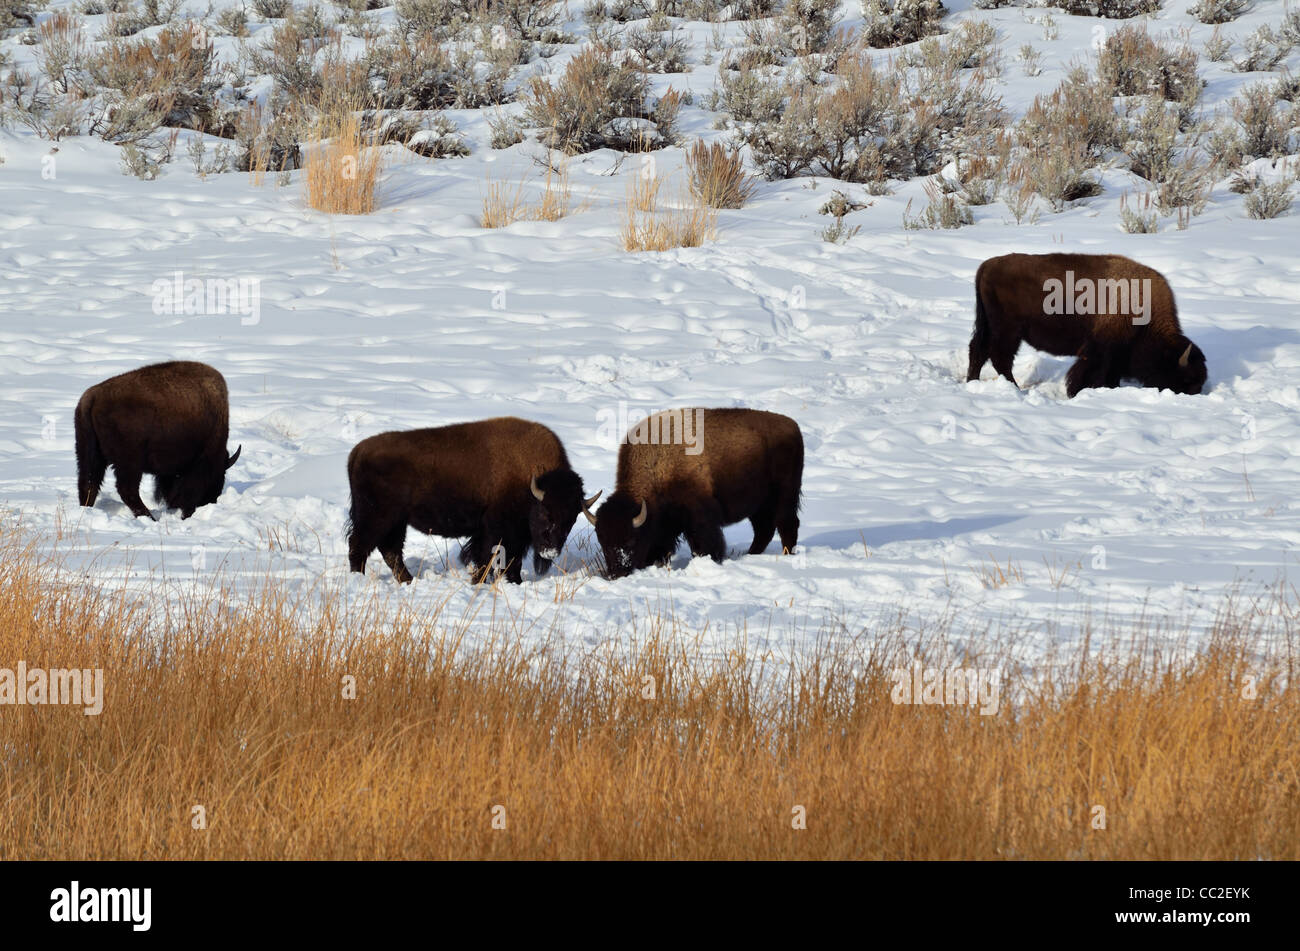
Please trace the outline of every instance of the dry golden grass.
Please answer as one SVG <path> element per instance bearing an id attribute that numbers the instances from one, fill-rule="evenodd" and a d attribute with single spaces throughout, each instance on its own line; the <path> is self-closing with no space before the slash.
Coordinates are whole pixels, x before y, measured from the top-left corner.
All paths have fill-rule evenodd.
<path id="1" fill-rule="evenodd" d="M 756 181 L 744 171 L 742 160 L 737 150 L 728 150 L 718 143 L 707 145 L 698 140 L 686 153 L 686 158 L 692 193 L 701 203 L 711 208 L 726 209 L 740 209 L 749 201 L 756 189 Z"/>
<path id="2" fill-rule="evenodd" d="M 661 209 L 659 202 L 661 181 L 658 176 L 637 174 L 630 179 L 620 232 L 621 246 L 628 251 L 662 251 L 680 247 L 697 247 L 716 236 L 717 211 L 692 194 L 682 194 L 674 206 Z"/>
<path id="3" fill-rule="evenodd" d="M 377 193 L 383 153 L 377 148 L 367 145 L 359 113 L 345 104 L 331 104 L 313 126 L 308 146 L 305 151 L 304 178 L 307 204 L 313 209 L 335 214 L 370 214 L 377 206 Z"/>
<path id="4" fill-rule="evenodd" d="M 524 196 L 524 182 L 520 181 L 513 191 L 505 184 L 488 180 L 487 189 L 482 201 L 481 226 L 490 229 L 506 227 L 518 221 L 529 219 L 529 208 Z"/>
<path id="5" fill-rule="evenodd" d="M 547 163 L 541 198 L 534 203 L 525 198 L 526 179 L 522 179 L 512 190 L 510 186 L 488 180 L 482 203 L 480 225 L 485 228 L 506 227 L 518 221 L 533 220 L 556 221 L 587 209 L 588 200 L 574 208 L 567 161 L 561 160 L 560 167 Z"/>
<path id="6" fill-rule="evenodd" d="M 618 633 L 619 647 L 579 652 L 502 635 L 474 646 L 462 638 L 463 619 L 406 613 L 385 621 L 377 606 L 323 591 L 292 596 L 270 583 L 247 602 L 220 591 L 164 604 L 115 590 L 96 589 L 10 533 L 0 538 L 0 666 L 104 668 L 105 706 L 97 718 L 65 706 L 0 706 L 0 852 L 5 859 L 302 858 L 906 858 L 1294 859 L 1300 856 L 1300 703 L 1287 682 L 1294 649 L 1265 648 L 1255 625 L 1268 616 L 1294 634 L 1293 603 L 1228 610 L 1207 645 L 1184 660 L 1148 641 L 1122 651 L 1077 651 L 1030 668 L 1010 662 L 1014 638 L 989 636 L 977 654 L 963 654 L 944 631 L 907 632 L 901 627 L 823 646 L 791 664 L 738 642 L 724 657 L 706 657 L 669 616 Z M 932 666 L 1002 667 L 1002 712 L 983 717 L 968 707 L 895 705 L 890 671 L 915 659 Z M 806 829 L 792 827 L 795 807 L 806 809 Z M 194 806 L 205 807 L 206 828 L 196 828 Z M 355 700 L 343 696 L 348 677 L 355 678 Z"/>

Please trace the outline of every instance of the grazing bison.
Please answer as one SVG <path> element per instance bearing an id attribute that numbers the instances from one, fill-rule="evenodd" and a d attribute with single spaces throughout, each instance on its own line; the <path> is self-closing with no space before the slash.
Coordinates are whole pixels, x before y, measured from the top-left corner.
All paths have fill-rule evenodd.
<path id="1" fill-rule="evenodd" d="M 755 531 L 749 554 L 762 553 L 777 530 L 786 554 L 796 547 L 804 449 L 801 433 L 795 421 L 774 413 L 744 409 L 684 409 L 655 414 L 630 430 L 619 452 L 616 489 L 594 517 L 585 506 L 583 511 L 595 527 L 610 578 L 617 578 L 652 564 L 667 564 L 683 533 L 694 555 L 707 555 L 720 563 L 726 550 L 722 527 L 749 518 Z"/>
<path id="2" fill-rule="evenodd" d="M 1200 394 L 1208 376 L 1204 353 L 1181 332 L 1173 292 L 1161 273 L 1123 256 L 1054 253 L 1045 255 L 1009 254 L 985 260 L 976 273 L 976 319 L 969 350 L 968 381 L 977 380 L 985 362 L 991 358 L 995 371 L 1013 383 L 1012 363 L 1022 341 L 1053 355 L 1078 357 L 1066 376 L 1069 397 L 1088 387 L 1114 387 L 1128 377 L 1145 385 L 1186 394 Z"/>
<path id="3" fill-rule="evenodd" d="M 504 568 L 507 581 L 521 583 L 521 561 L 530 544 L 534 551 L 534 569 L 543 575 L 560 552 L 580 511 L 597 499 L 599 493 L 584 503 L 582 481 L 570 467 L 563 445 L 551 430 L 539 424 L 510 416 L 441 427 L 379 434 L 359 442 L 349 455 L 347 469 L 351 491 L 350 570 L 363 573 L 368 554 L 377 548 L 400 583 L 413 580 L 403 561 L 402 553 L 407 525 L 425 533 L 447 537 L 469 537 L 460 554 L 461 563 L 483 572 L 495 564 Z M 505 564 L 493 556 L 499 552 Z"/>
<path id="4" fill-rule="evenodd" d="M 143 474 L 155 476 L 155 500 L 190 517 L 199 506 L 216 502 L 224 487 L 226 471 L 236 462 L 243 446 L 227 454 L 229 408 L 226 381 L 216 369 L 198 362 L 176 361 L 147 366 L 111 378 L 87 389 L 78 402 L 74 417 L 79 499 L 83 506 L 93 507 L 108 466 L 113 465 L 118 494 L 135 516 L 155 517 L 140 499 L 139 486 Z"/>

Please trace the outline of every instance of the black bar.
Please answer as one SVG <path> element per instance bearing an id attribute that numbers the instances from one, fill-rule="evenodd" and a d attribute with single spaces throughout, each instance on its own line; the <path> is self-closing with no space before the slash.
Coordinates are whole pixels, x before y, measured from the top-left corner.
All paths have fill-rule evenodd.
<path id="1" fill-rule="evenodd" d="M 78 940 L 112 934 L 115 940 L 274 938 L 372 941 L 388 932 L 413 931 L 436 941 L 466 932 L 497 942 L 509 936 L 533 942 L 546 936 L 606 945 L 640 937 L 672 943 L 714 935 L 729 942 L 742 938 L 807 940 L 845 928 L 868 944 L 894 933 L 916 937 L 916 947 L 939 947 L 931 941 L 1018 937 L 1056 940 L 1125 935 L 1183 940 L 1200 934 L 1219 943 L 1292 930 L 1296 866 L 1292 863 L 1168 862 L 1132 863 L 845 863 L 195 862 L 11 862 L 0 863 L 0 907 L 7 935 L 35 932 Z M 132 922 L 52 922 L 58 888 L 70 893 L 73 881 L 98 910 L 100 889 L 149 888 L 149 930 L 135 931 Z M 1245 914 L 1249 920 L 1188 920 L 1203 915 Z M 1119 921 L 1117 915 L 1155 913 L 1153 921 Z M 143 904 L 122 906 L 124 919 Z"/>

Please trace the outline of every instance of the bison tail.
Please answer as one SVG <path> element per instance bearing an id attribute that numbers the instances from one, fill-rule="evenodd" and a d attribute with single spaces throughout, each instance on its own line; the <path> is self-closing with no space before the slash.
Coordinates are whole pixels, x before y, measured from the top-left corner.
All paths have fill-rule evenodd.
<path id="1" fill-rule="evenodd" d="M 103 452 L 95 432 L 87 403 L 84 398 L 77 406 L 74 416 L 75 451 L 77 463 L 78 483 L 78 501 L 84 506 L 93 506 L 109 462 Z"/>
<path id="2" fill-rule="evenodd" d="M 976 287 L 976 303 L 974 327 L 969 347 L 969 360 L 967 381 L 978 380 L 983 367 L 990 355 L 991 345 L 991 334 L 987 311 L 977 276 Z"/>

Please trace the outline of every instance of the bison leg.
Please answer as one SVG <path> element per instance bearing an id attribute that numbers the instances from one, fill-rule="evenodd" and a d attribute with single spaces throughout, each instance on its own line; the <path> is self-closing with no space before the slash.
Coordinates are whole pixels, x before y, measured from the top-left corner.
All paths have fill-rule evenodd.
<path id="1" fill-rule="evenodd" d="M 699 506 L 692 511 L 689 527 L 686 532 L 686 538 L 694 556 L 707 555 L 720 564 L 725 556 L 725 543 L 720 514 L 715 506 Z"/>
<path id="2" fill-rule="evenodd" d="M 991 348 L 991 358 L 995 371 L 1009 381 L 1018 386 L 1013 374 L 1013 364 L 1022 340 L 1017 336 L 998 339 L 994 341 Z"/>
<path id="3" fill-rule="evenodd" d="M 781 541 L 783 553 L 792 555 L 798 542 L 798 531 L 800 523 L 798 516 L 798 495 L 795 494 L 781 502 L 778 506 L 776 522 Z"/>
<path id="4" fill-rule="evenodd" d="M 403 522 L 397 525 L 392 529 L 379 541 L 378 546 L 381 555 L 399 583 L 408 584 L 412 581 L 412 577 L 403 560 L 403 551 L 407 525 Z"/>
<path id="5" fill-rule="evenodd" d="M 348 536 L 349 556 L 350 571 L 364 574 L 366 561 L 370 553 L 376 547 L 374 542 L 366 539 L 361 530 L 354 524 Z"/>
<path id="6" fill-rule="evenodd" d="M 1067 396 L 1073 398 L 1081 389 L 1107 386 L 1111 373 L 1111 359 L 1108 349 L 1090 341 L 1080 351 L 1077 359 L 1067 374 Z"/>
<path id="7" fill-rule="evenodd" d="M 516 584 L 522 583 L 522 563 L 530 542 L 526 524 L 521 532 L 518 525 L 502 526 L 500 522 L 487 524 L 486 537 L 499 539 L 491 553 L 493 570 L 503 571 L 507 581 Z"/>
<path id="8" fill-rule="evenodd" d="M 139 494 L 139 489 L 142 475 L 140 471 L 115 465 L 115 480 L 118 493 L 121 499 L 128 507 L 136 517 L 147 516 L 152 520 L 156 520 L 148 508 L 142 501 Z"/>
<path id="9" fill-rule="evenodd" d="M 653 541 L 646 548 L 646 564 L 664 567 L 668 566 L 676 552 L 679 536 L 670 530 L 659 527 Z"/>
<path id="10" fill-rule="evenodd" d="M 754 555 L 763 553 L 774 536 L 776 529 L 776 507 L 774 501 L 767 501 L 750 519 L 754 534 L 753 540 L 748 553 Z"/>

